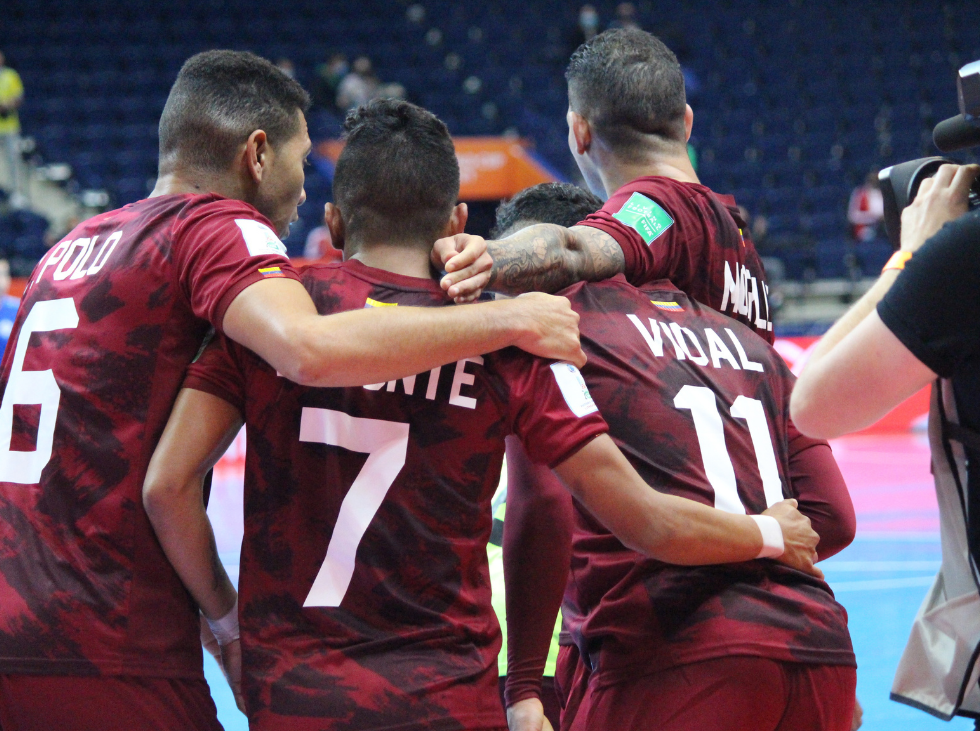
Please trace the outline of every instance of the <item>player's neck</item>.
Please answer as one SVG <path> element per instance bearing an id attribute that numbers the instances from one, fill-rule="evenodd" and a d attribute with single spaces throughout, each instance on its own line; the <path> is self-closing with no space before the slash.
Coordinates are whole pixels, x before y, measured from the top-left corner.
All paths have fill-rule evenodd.
<path id="1" fill-rule="evenodd" d="M 248 201 L 244 190 L 237 179 L 231 176 L 211 175 L 196 171 L 181 171 L 177 170 L 160 176 L 157 180 L 154 188 L 149 197 L 154 197 L 166 195 L 215 193 L 227 198 Z"/>
<path id="2" fill-rule="evenodd" d="M 355 251 L 349 258 L 355 259 L 367 266 L 396 274 L 423 279 L 433 279 L 435 273 L 430 263 L 429 254 L 431 250 L 431 243 L 427 248 L 422 245 L 414 246 L 409 245 L 361 244 L 355 247 Z"/>
<path id="3" fill-rule="evenodd" d="M 681 148 L 676 152 L 663 151 L 649 154 L 638 159 L 624 160 L 610 155 L 607 159 L 602 161 L 599 171 L 607 196 L 611 196 L 614 192 L 637 178 L 648 176 L 658 176 L 670 178 L 681 182 L 696 183 L 700 182 L 685 148 Z"/>

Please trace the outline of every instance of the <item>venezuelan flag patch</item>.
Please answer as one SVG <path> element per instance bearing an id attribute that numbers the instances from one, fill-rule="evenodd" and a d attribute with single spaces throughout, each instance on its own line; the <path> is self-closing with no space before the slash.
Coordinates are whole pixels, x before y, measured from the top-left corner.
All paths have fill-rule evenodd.
<path id="1" fill-rule="evenodd" d="M 659 309 L 668 311 L 683 312 L 683 308 L 676 302 L 670 301 L 655 301 L 651 300 L 651 304 L 652 304 Z"/>
<path id="2" fill-rule="evenodd" d="M 258 271 L 263 277 L 270 278 L 282 277 L 286 276 L 281 271 L 280 267 L 274 266 L 276 267 L 271 267 L 259 268 Z"/>
<path id="3" fill-rule="evenodd" d="M 377 301 L 367 297 L 364 307 L 367 308 L 398 306 L 398 303 L 388 303 Z"/>

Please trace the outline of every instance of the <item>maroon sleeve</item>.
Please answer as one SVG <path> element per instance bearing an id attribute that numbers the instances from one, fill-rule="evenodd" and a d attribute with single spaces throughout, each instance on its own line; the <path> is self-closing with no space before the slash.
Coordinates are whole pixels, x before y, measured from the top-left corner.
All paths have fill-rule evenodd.
<path id="1" fill-rule="evenodd" d="M 508 407 L 511 431 L 523 442 L 531 461 L 553 468 L 563 462 L 598 435 L 608 432 L 608 427 L 595 404 L 578 369 L 569 363 L 547 361 L 527 354 L 513 347 L 497 354 L 496 364 L 509 389 Z"/>
<path id="2" fill-rule="evenodd" d="M 240 358 L 240 347 L 223 335 L 217 334 L 195 362 L 189 366 L 185 375 L 183 387 L 210 393 L 234 406 L 244 415 L 245 409 L 245 378 Z"/>
<path id="3" fill-rule="evenodd" d="M 799 502 L 799 510 L 810 519 L 813 527 L 820 537 L 817 549 L 820 560 L 824 560 L 846 548 L 854 539 L 856 528 L 856 519 L 853 505 L 848 490 L 830 447 L 826 441 L 810 438 L 800 433 L 790 421 L 788 430 L 790 463 L 789 468 L 793 494 Z"/>
<path id="4" fill-rule="evenodd" d="M 504 528 L 503 553 L 508 641 L 508 656 L 505 701 L 507 707 L 527 698 L 540 697 L 542 675 L 552 639 L 555 622 L 562 600 L 570 566 L 573 508 L 571 496 L 554 473 L 542 465 L 533 465 L 517 438 L 507 437 L 507 501 Z"/>
<path id="5" fill-rule="evenodd" d="M 615 192 L 601 209 L 578 224 L 598 228 L 613 237 L 623 250 L 625 261 L 625 276 L 632 285 L 639 286 L 660 279 L 676 279 L 681 270 L 688 268 L 691 260 L 698 262 L 706 237 L 703 221 L 694 204 L 668 184 L 647 177 L 632 182 Z M 637 220 L 642 214 L 632 211 L 634 201 L 637 209 L 647 208 L 646 223 Z"/>
<path id="6" fill-rule="evenodd" d="M 196 315 L 207 320 L 220 332 L 226 310 L 236 296 L 250 285 L 267 278 L 285 277 L 300 279 L 286 257 L 286 251 L 266 219 L 245 203 L 222 199 L 205 202 L 194 207 L 175 225 L 173 255 L 179 281 Z"/>

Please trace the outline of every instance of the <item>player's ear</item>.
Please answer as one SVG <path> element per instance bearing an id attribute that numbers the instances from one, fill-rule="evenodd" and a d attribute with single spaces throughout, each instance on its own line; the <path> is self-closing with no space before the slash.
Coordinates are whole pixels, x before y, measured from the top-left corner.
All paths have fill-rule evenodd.
<path id="1" fill-rule="evenodd" d="M 567 119 L 571 137 L 574 141 L 577 153 L 582 156 L 590 149 L 592 140 L 592 133 L 590 124 L 586 118 L 576 112 L 569 109 L 566 119 Z"/>
<path id="2" fill-rule="evenodd" d="M 459 234 L 464 233 L 466 223 L 468 219 L 468 208 L 466 203 L 458 203 L 453 209 L 447 227 L 447 231 L 444 236 L 453 236 Z"/>
<path id="3" fill-rule="evenodd" d="M 685 107 L 684 121 L 685 129 L 685 142 L 688 142 L 691 136 L 693 127 L 693 111 L 690 105 L 688 103 Z"/>
<path id="4" fill-rule="evenodd" d="M 345 230 L 343 218 L 340 209 L 333 203 L 327 202 L 324 207 L 324 223 L 330 232 L 333 245 L 336 249 L 343 249 Z"/>
<path id="5" fill-rule="evenodd" d="M 266 134 L 263 130 L 255 130 L 250 134 L 245 146 L 245 165 L 252 180 L 256 183 L 260 183 L 266 169 L 271 161 L 272 153 Z"/>

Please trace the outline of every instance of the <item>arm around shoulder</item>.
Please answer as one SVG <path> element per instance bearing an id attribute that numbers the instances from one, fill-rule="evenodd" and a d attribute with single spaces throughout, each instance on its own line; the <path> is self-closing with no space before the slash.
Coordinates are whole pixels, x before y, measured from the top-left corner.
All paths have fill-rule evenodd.
<path id="1" fill-rule="evenodd" d="M 225 334 L 255 352 L 287 378 L 303 385 L 327 387 L 359 386 L 411 376 L 451 362 L 514 345 L 539 356 L 583 364 L 586 359 L 579 346 L 578 317 L 564 298 L 540 296 L 454 307 L 427 308 L 403 307 L 357 309 L 320 317 L 304 286 L 295 280 L 280 278 L 257 282 L 241 292 L 228 307 L 223 323 Z"/>
<path id="2" fill-rule="evenodd" d="M 556 292 L 580 281 L 599 281 L 623 272 L 625 268 L 625 258 L 621 247 L 610 234 L 590 226 L 574 226 L 569 228 L 548 224 L 538 224 L 524 229 L 505 239 L 487 242 L 487 250 L 494 262 L 488 289 L 508 294 L 517 294 L 530 291 Z"/>

